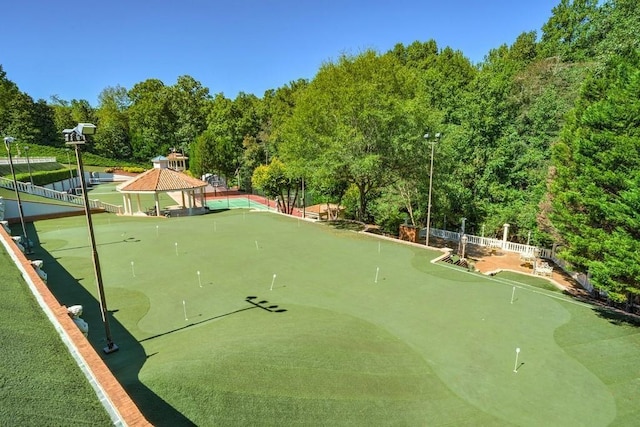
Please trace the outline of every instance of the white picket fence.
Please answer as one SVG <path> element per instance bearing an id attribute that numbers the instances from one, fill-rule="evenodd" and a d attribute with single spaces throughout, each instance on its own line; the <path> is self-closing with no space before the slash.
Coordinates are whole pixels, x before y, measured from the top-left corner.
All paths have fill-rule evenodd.
<path id="1" fill-rule="evenodd" d="M 467 243 L 484 247 L 498 248 L 504 251 L 525 254 L 532 254 L 537 253 L 539 257 L 551 260 L 581 285 L 586 290 L 590 292 L 594 292 L 594 288 L 589 279 L 588 274 L 572 271 L 572 267 L 565 261 L 556 256 L 555 249 L 542 248 L 535 246 L 511 242 L 499 239 L 472 235 L 466 234 Z M 433 228 L 430 228 L 430 235 L 439 238 L 450 241 L 460 241 L 462 235 L 458 232 L 455 232 Z M 426 237 L 426 227 L 420 230 L 420 238 Z M 601 297 L 607 294 L 600 292 Z"/>
<path id="2" fill-rule="evenodd" d="M 82 206 L 84 206 L 84 201 L 83 197 L 39 186 L 31 185 L 31 183 L 25 183 L 17 180 L 17 188 L 19 192 L 24 193 L 31 194 L 55 200 L 62 201 Z M 92 209 L 103 209 L 108 212 L 115 213 L 121 213 L 121 206 L 102 202 L 98 200 L 89 200 L 89 207 Z M 0 176 L 0 187 L 15 191 L 14 181 Z"/>

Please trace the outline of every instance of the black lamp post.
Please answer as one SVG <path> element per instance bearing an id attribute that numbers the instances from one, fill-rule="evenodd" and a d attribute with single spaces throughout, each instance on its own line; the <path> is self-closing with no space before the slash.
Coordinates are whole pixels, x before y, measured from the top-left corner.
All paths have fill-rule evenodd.
<path id="1" fill-rule="evenodd" d="M 107 346 L 103 348 L 103 351 L 108 354 L 116 351 L 120 348 L 113 342 L 108 317 L 108 313 L 102 277 L 99 259 L 95 239 L 91 214 L 84 174 L 81 152 L 79 146 L 86 144 L 86 135 L 91 135 L 95 134 L 96 126 L 90 123 L 80 123 L 73 129 L 66 129 L 62 131 L 65 136 L 66 145 L 74 147 L 76 153 L 78 172 L 83 198 L 84 206 L 92 252 L 92 257 L 95 275 L 99 296 L 100 308 L 107 342 Z"/>
<path id="2" fill-rule="evenodd" d="M 24 149 L 26 153 L 28 169 L 29 174 L 30 178 L 30 182 L 32 186 L 34 185 L 33 181 L 32 172 L 30 166 L 29 150 L 29 146 L 25 146 Z"/>
<path id="3" fill-rule="evenodd" d="M 434 135 L 434 140 L 429 141 L 430 135 L 431 134 L 427 133 L 423 136 L 431 146 L 430 172 L 429 179 L 428 205 L 427 215 L 426 236 L 426 240 L 425 245 L 429 246 L 430 225 L 431 205 L 432 183 L 433 174 L 434 154 L 434 150 L 435 146 L 441 135 L 439 132 Z"/>
<path id="4" fill-rule="evenodd" d="M 70 176 L 69 187 L 70 188 L 72 188 L 73 184 L 73 174 L 71 169 L 70 160 L 70 150 L 71 149 L 67 148 L 65 150 L 67 154 L 68 162 L 68 167 Z"/>
<path id="5" fill-rule="evenodd" d="M 10 137 L 5 137 L 4 141 L 8 156 L 9 160 L 10 169 L 12 174 L 13 181 L 15 194 L 17 200 L 18 208 L 19 215 L 22 227 L 23 235 L 25 241 L 24 244 L 26 254 L 32 254 L 31 243 L 28 237 L 25 224 L 24 217 L 23 209 L 20 196 L 18 189 L 16 177 L 15 172 L 13 165 L 12 157 L 10 148 L 10 144 L 14 142 L 16 138 Z"/>

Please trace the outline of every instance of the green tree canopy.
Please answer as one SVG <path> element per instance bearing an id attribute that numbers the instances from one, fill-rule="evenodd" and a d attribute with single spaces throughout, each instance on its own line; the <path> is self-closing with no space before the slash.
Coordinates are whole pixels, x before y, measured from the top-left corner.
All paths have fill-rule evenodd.
<path id="1" fill-rule="evenodd" d="M 552 185 L 553 203 L 552 219 L 565 243 L 564 256 L 579 268 L 590 271 L 594 286 L 605 291 L 615 301 L 628 301 L 640 293 L 640 99 L 640 56 L 630 58 L 614 58 L 604 72 L 594 73 L 587 81 L 560 142 L 554 148 L 554 163 L 556 170 L 556 178 Z"/>

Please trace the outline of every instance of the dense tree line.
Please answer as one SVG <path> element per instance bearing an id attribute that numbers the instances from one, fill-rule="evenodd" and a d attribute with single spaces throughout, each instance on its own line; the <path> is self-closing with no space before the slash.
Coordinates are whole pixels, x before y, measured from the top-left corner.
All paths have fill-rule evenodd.
<path id="1" fill-rule="evenodd" d="M 116 159 L 133 159 L 143 162 L 174 149 L 189 154 L 192 174 L 215 173 L 249 191 L 254 187 L 277 199 L 285 212 L 304 194 L 306 205 L 321 202 L 341 203 L 353 219 L 376 223 L 391 233 L 402 223 L 426 224 L 429 180 L 433 183 L 431 225 L 456 231 L 465 217 L 468 232 L 498 236 L 504 223 L 511 223 L 512 239 L 546 245 L 558 244 L 566 257 L 578 267 L 590 271 L 595 285 L 607 291 L 614 300 L 628 303 L 640 292 L 639 199 L 640 144 L 638 126 L 640 11 L 634 0 L 560 0 L 540 34 L 525 31 L 510 44 L 493 48 L 480 64 L 472 64 L 460 51 L 438 46 L 435 40 L 396 46 L 388 52 L 365 51 L 323 64 L 312 80 L 298 80 L 258 96 L 242 93 L 234 99 L 214 94 L 190 76 L 182 76 L 171 86 L 152 78 L 127 89 L 119 86 L 105 88 L 95 109 L 86 100 L 33 100 L 10 81 L 0 66 L 0 130 L 26 143 L 63 146 L 60 130 L 86 120 L 99 125 L 92 151 Z M 442 134 L 434 148 L 434 174 L 429 176 L 431 144 L 424 136 Z"/>

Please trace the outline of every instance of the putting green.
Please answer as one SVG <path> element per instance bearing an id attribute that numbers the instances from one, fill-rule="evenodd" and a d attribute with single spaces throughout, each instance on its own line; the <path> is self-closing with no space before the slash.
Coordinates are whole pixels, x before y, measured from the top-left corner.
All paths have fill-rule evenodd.
<path id="1" fill-rule="evenodd" d="M 640 414 L 625 398 L 640 399 L 636 385 L 640 367 L 640 336 L 635 326 L 614 324 L 559 294 L 518 284 L 512 304 L 513 283 L 429 262 L 435 252 L 265 212 L 237 210 L 190 218 L 126 218 L 106 214 L 93 216 L 115 342 L 122 348 L 105 359 L 155 425 L 171 425 L 178 414 L 199 425 L 331 425 L 358 424 L 391 425 L 604 425 L 628 422 Z M 97 348 L 104 345 L 86 230 L 82 217 L 37 222 L 38 237 L 50 256 L 49 283 L 62 303 L 83 303 L 92 341 Z M 629 356 L 622 375 L 616 359 L 619 352 Z"/>

